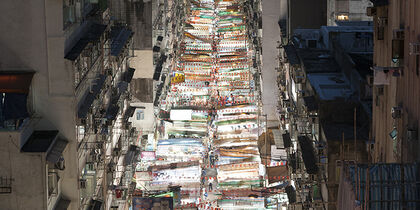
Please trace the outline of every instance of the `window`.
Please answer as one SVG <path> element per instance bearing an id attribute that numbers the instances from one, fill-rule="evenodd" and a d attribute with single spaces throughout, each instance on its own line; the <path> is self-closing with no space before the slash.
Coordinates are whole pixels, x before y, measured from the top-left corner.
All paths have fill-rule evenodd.
<path id="1" fill-rule="evenodd" d="M 53 172 L 49 172 L 48 175 L 48 196 L 57 195 L 58 191 L 58 182 L 59 178 L 57 173 Z"/>
<path id="2" fill-rule="evenodd" d="M 136 120 L 144 120 L 144 110 L 138 110 L 136 113 Z"/>
<path id="3" fill-rule="evenodd" d="M 76 21 L 76 7 L 75 0 L 63 0 L 63 29 L 65 29 Z"/>

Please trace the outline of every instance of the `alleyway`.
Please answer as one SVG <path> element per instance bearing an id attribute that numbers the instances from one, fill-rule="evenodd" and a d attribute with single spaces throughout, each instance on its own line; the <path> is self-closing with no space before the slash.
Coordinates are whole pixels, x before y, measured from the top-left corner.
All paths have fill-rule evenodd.
<path id="1" fill-rule="evenodd" d="M 175 56 L 176 63 L 172 67 L 171 87 L 166 98 L 162 103 L 160 116 L 161 120 L 160 139 L 157 144 L 157 155 L 160 160 L 155 164 L 162 165 L 171 163 L 171 167 L 156 168 L 153 172 L 153 180 L 151 186 L 160 189 L 166 186 L 181 185 L 181 206 L 196 206 L 202 209 L 218 208 L 227 209 L 244 209 L 248 208 L 257 209 L 264 208 L 264 199 L 255 198 L 259 193 L 252 192 L 252 188 L 261 186 L 265 171 L 262 165 L 257 145 L 258 133 L 262 131 L 258 121 L 259 110 L 254 92 L 256 91 L 253 75 L 256 71 L 251 64 L 253 53 L 250 49 L 244 5 L 240 0 L 230 1 L 224 1 L 203 0 L 201 1 L 192 1 L 187 10 L 187 18 L 179 51 Z M 182 171 L 186 170 L 191 172 L 187 175 Z"/>

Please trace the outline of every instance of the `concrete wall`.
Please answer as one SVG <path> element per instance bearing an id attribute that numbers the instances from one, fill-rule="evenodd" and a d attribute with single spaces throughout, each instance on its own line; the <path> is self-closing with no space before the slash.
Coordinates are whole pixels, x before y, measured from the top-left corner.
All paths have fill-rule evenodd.
<path id="1" fill-rule="evenodd" d="M 0 194 L 0 209 L 20 210 L 39 209 L 47 209 L 47 194 L 46 171 L 46 166 L 45 155 L 41 153 L 21 153 L 19 145 L 20 137 L 21 132 L 8 132 L 6 136 L 4 131 L 0 135 L 0 141 L 1 145 L 0 150 L 0 178 L 10 178 L 14 179 L 11 186 L 12 194 Z"/>
<path id="2" fill-rule="evenodd" d="M 130 59 L 130 67 L 136 69 L 133 78 L 153 78 L 154 69 L 153 66 L 153 51 L 151 50 L 134 50 L 134 57 Z"/>
<path id="3" fill-rule="evenodd" d="M 49 129 L 57 129 L 65 139 L 69 140 L 64 156 L 66 163 L 66 169 L 61 177 L 63 181 L 63 193 L 73 201 L 70 209 L 78 209 L 77 157 L 75 138 L 75 122 L 73 78 L 70 69 L 65 67 L 64 60 L 64 47 L 65 37 L 62 24 L 62 1 L 50 0 L 18 1 L 7 0 L 2 2 L 0 11 L 6 18 L 0 19 L 0 27 L 3 31 L 0 35 L 0 71 L 9 70 L 36 70 L 31 86 L 33 105 L 35 114 L 44 118 L 54 126 Z M 30 178 L 16 175 L 15 182 L 23 185 L 17 185 L 16 192 L 22 194 L 16 194 L 20 203 L 36 206 L 38 202 L 25 195 L 29 193 L 36 195 L 43 191 L 41 187 L 35 187 L 37 183 L 41 183 L 43 177 L 39 177 L 38 166 L 25 159 L 23 154 L 21 158 L 17 158 L 12 171 L 33 171 L 37 171 Z M 6 159 L 1 159 L 0 162 L 9 161 Z M 29 188 L 25 185 L 35 186 Z"/>
<path id="4" fill-rule="evenodd" d="M 137 131 L 142 131 L 143 133 L 144 134 L 149 133 L 154 131 L 155 120 L 154 115 L 153 103 L 144 103 L 139 102 L 135 103 L 132 103 L 129 105 L 139 107 L 145 107 L 143 108 L 136 108 L 134 114 L 130 119 L 129 117 L 129 122 L 132 122 L 132 126 L 136 128 Z M 142 120 L 137 120 L 136 117 L 136 112 L 140 110 L 144 110 L 144 119 Z"/>

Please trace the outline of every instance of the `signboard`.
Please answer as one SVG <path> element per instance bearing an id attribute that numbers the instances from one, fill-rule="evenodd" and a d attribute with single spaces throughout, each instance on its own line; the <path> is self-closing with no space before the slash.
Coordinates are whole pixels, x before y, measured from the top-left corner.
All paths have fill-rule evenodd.
<path id="1" fill-rule="evenodd" d="M 132 209 L 135 210 L 173 210 L 173 198 L 169 197 L 158 197 L 160 198 L 152 197 L 133 197 L 132 200 Z"/>
<path id="2" fill-rule="evenodd" d="M 155 152 L 153 151 L 145 151 L 141 152 L 141 159 L 144 160 L 155 160 L 156 156 Z"/>
<path id="3" fill-rule="evenodd" d="M 176 73 L 175 72 L 171 79 L 171 84 L 175 84 L 184 82 L 185 81 L 185 77 L 184 74 Z"/>
<path id="4" fill-rule="evenodd" d="M 171 110 L 170 113 L 170 119 L 173 120 L 192 120 L 192 110 L 188 109 L 189 110 Z"/>

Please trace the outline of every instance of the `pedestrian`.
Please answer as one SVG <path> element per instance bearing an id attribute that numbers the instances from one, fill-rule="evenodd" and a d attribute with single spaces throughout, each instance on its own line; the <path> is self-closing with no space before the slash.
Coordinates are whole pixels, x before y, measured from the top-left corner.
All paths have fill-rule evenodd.
<path id="1" fill-rule="evenodd" d="M 212 191 L 212 183 L 210 182 L 208 186 L 209 187 L 209 191 Z"/>

